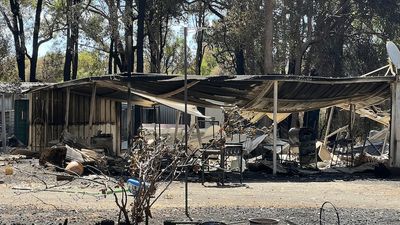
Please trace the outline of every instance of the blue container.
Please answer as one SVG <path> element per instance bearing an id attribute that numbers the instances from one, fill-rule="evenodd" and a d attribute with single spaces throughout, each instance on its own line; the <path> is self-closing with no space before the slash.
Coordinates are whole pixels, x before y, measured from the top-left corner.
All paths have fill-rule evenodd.
<path id="1" fill-rule="evenodd" d="M 130 178 L 132 179 L 128 179 L 127 182 L 128 190 L 134 195 L 136 195 L 138 190 L 140 186 L 140 182 L 138 180 L 134 179 Z"/>
<path id="2" fill-rule="evenodd" d="M 143 188 L 148 188 L 150 187 L 150 183 L 145 182 L 141 182 L 135 179 L 131 178 L 127 180 L 127 182 L 128 190 L 135 196 L 136 196 L 139 189 L 142 183 L 143 184 L 146 186 Z"/>

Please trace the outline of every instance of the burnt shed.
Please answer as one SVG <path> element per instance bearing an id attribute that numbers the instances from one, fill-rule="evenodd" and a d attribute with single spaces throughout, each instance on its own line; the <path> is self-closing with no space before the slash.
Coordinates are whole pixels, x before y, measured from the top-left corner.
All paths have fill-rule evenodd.
<path id="1" fill-rule="evenodd" d="M 113 154 L 118 154 L 120 151 L 120 129 L 121 101 L 111 98 L 107 96 L 108 90 L 97 86 L 94 84 L 80 85 L 70 87 L 47 88 L 32 92 L 30 96 L 29 115 L 30 119 L 29 144 L 33 149 L 38 150 L 45 147 L 49 147 L 57 143 L 61 136 L 63 131 L 67 131 L 74 136 L 84 140 L 90 147 L 101 147 Z M 101 146 L 95 146 L 100 143 Z"/>
<path id="2" fill-rule="evenodd" d="M 122 102 L 128 102 L 128 109 L 132 110 L 131 104 L 152 107 L 159 105 L 164 105 L 183 112 L 185 108 L 184 95 L 185 85 L 184 76 L 153 74 L 135 74 L 131 77 L 119 75 L 110 75 L 86 78 L 50 85 L 31 90 L 29 110 L 30 126 L 30 136 L 29 143 L 32 148 L 50 147 L 54 140 L 58 140 L 64 130 L 85 140 L 88 144 L 92 143 L 93 136 L 99 136 L 99 131 L 113 144 L 111 149 L 114 154 L 119 154 L 121 146 L 121 123 Z M 247 111 L 267 113 L 286 113 L 299 112 L 339 105 L 357 105 L 360 109 L 366 107 L 377 104 L 391 98 L 395 78 L 390 76 L 329 78 L 288 75 L 274 75 L 212 76 L 206 77 L 189 75 L 187 79 L 188 100 L 187 104 L 188 114 L 198 117 L 205 117 L 196 107 L 206 107 L 215 108 L 236 106 Z M 131 133 L 133 113 L 127 113 L 127 130 Z M 275 91 L 277 96 L 275 100 Z"/>

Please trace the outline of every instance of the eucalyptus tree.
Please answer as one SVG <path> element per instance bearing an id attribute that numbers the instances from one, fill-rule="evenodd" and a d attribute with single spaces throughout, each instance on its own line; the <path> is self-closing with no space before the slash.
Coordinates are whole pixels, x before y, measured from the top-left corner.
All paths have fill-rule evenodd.
<path id="1" fill-rule="evenodd" d="M 4 1 L 1 1 L 0 10 L 4 20 L 6 21 L 7 26 L 12 34 L 14 42 L 15 51 L 15 55 L 17 63 L 18 71 L 18 75 L 21 81 L 25 81 L 25 57 L 27 50 L 26 51 L 25 30 L 24 23 L 21 10 L 22 6 L 20 0 L 10 0 L 8 4 Z"/>
<path id="2" fill-rule="evenodd" d="M 217 61 L 228 71 L 235 74 L 263 74 L 264 62 L 263 58 L 264 52 L 264 22 L 260 18 L 265 18 L 265 12 L 260 1 L 253 0 L 245 1 L 234 0 L 232 1 L 226 1 L 224 9 L 219 11 L 218 19 L 214 21 L 213 28 L 210 35 L 207 39 L 207 41 L 212 48 Z"/>
<path id="3" fill-rule="evenodd" d="M 9 81 L 18 80 L 18 77 L 16 67 L 16 63 L 13 55 L 11 52 L 11 48 L 10 43 L 8 39 L 4 33 L 0 33 L 0 80 L 3 81 Z M 4 29 L 5 27 L 1 23 L 0 24 L 0 29 Z"/>
<path id="4" fill-rule="evenodd" d="M 26 58 L 28 58 L 30 66 L 29 73 L 29 81 L 36 81 L 37 65 L 39 50 L 40 46 L 53 38 L 54 33 L 60 30 L 57 15 L 43 15 L 43 11 L 48 12 L 43 6 L 48 6 L 49 2 L 45 0 L 39 0 L 35 2 L 16 0 L 11 0 L 8 2 L 4 1 L 0 1 L 0 12 L 5 22 L 13 37 L 14 46 L 19 78 L 22 82 L 26 80 L 25 73 L 26 75 Z M 31 51 L 27 51 L 27 39 L 29 39 L 32 35 Z M 30 18 L 33 13 L 34 19 Z M 30 34 L 30 30 L 33 30 L 32 34 Z"/>
<path id="5" fill-rule="evenodd" d="M 146 0 L 146 14 L 145 27 L 148 39 L 148 52 L 149 56 L 150 72 L 156 73 L 160 73 L 162 68 L 161 64 L 164 56 L 164 52 L 168 38 L 168 35 L 172 34 L 171 26 L 174 21 L 179 21 L 182 15 L 182 0 Z"/>
<path id="6" fill-rule="evenodd" d="M 273 16 L 273 12 L 275 3 L 275 0 L 264 0 L 265 21 L 264 34 L 265 41 L 264 46 L 264 72 L 265 74 L 269 74 L 273 73 L 274 69 L 273 62 L 273 29 L 274 25 Z"/>

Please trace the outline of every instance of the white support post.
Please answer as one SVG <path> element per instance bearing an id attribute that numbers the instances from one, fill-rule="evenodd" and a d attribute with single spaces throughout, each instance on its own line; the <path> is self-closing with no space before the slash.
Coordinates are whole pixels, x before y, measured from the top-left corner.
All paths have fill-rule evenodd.
<path id="1" fill-rule="evenodd" d="M 323 145 L 325 146 L 327 145 L 328 135 L 330 131 L 331 124 L 334 111 L 335 107 L 334 106 L 330 108 L 329 112 L 329 116 L 326 129 L 324 137 L 324 140 Z"/>
<path id="2" fill-rule="evenodd" d="M 392 86 L 392 104 L 391 117 L 390 138 L 390 153 L 389 158 L 390 166 L 393 167 L 400 167 L 400 111 L 398 108 L 400 104 L 400 85 L 399 78 L 400 77 L 396 76 L 396 81 L 393 82 L 391 88 Z"/>
<path id="3" fill-rule="evenodd" d="M 273 104 L 273 175 L 276 175 L 277 169 L 277 158 L 276 160 L 277 152 L 277 112 L 278 104 L 277 106 L 278 100 L 278 81 L 274 81 L 274 85 Z"/>

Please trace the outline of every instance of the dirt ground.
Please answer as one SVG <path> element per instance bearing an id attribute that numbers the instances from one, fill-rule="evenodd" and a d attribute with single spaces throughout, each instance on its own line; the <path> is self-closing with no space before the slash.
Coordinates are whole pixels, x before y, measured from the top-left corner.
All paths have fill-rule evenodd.
<path id="1" fill-rule="evenodd" d="M 272 178 L 259 181 L 246 181 L 244 186 L 229 185 L 222 187 L 212 183 L 206 183 L 204 187 L 201 183 L 189 183 L 189 211 L 193 219 L 207 221 L 213 220 L 229 222 L 245 221 L 252 217 L 270 217 L 280 219 L 283 224 L 319 224 L 319 209 L 323 202 L 330 201 L 337 207 L 342 224 L 400 224 L 400 181 L 394 180 L 379 180 L 372 178 L 342 179 L 340 175 L 327 179 L 323 179 L 319 175 L 305 180 L 288 178 Z M 105 196 L 100 194 L 101 186 L 87 181 L 77 180 L 54 189 L 61 192 L 39 191 L 34 191 L 45 188 L 44 180 L 48 186 L 66 183 L 66 181 L 55 181 L 55 177 L 49 175 L 37 177 L 43 169 L 37 166 L 37 162 L 27 160 L 23 163 L 13 163 L 14 174 L 6 176 L 4 172 L 5 165 L 0 162 L 0 224 L 11 224 L 15 223 L 30 224 L 59 224 L 68 218 L 68 224 L 93 224 L 104 219 L 117 220 L 118 212 L 112 195 Z M 149 224 L 161 224 L 165 219 L 185 220 L 184 207 L 184 183 L 175 181 L 155 204 L 152 211 L 154 218 L 150 220 Z M 333 224 L 335 218 L 332 208 L 326 212 L 326 224 Z M 248 224 L 247 221 L 240 224 Z M 290 222 L 283 223 L 286 220 Z"/>

